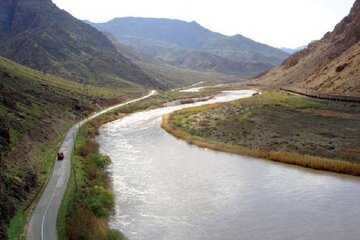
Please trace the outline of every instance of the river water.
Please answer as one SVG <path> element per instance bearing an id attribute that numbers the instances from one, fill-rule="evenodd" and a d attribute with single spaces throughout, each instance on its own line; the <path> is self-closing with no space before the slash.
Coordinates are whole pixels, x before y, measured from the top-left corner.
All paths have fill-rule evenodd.
<path id="1" fill-rule="evenodd" d="M 116 197 L 116 212 L 110 222 L 112 228 L 121 229 L 130 240 L 144 239 L 171 240 L 209 239 L 213 240 L 240 239 L 272 239 L 276 240 L 309 239 L 360 240 L 360 178 L 311 170 L 249 157 L 218 152 L 193 146 L 173 137 L 160 128 L 162 115 L 187 106 L 203 104 L 197 103 L 180 106 L 162 108 L 133 114 L 103 126 L 98 137 L 101 152 L 110 156 L 113 162 L 109 169 L 113 182 L 113 186 Z M 252 91 L 234 91 L 225 93 L 210 102 L 232 100 L 237 98 L 251 96 Z"/>

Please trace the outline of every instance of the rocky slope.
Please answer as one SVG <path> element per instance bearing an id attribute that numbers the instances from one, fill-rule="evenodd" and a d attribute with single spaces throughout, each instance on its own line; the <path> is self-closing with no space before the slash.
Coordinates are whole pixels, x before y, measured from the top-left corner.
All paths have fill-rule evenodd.
<path id="1" fill-rule="evenodd" d="M 313 92 L 353 96 L 360 96 L 360 7 L 360 0 L 356 0 L 349 14 L 341 22 L 337 24 L 333 31 L 326 33 L 322 39 L 312 43 L 305 49 L 292 55 L 287 59 L 278 67 L 270 71 L 258 79 L 251 81 L 254 83 L 264 84 L 279 87 L 291 87 L 308 90 Z"/>
<path id="2" fill-rule="evenodd" d="M 197 70 L 222 72 L 247 76 L 256 74 L 278 65 L 289 55 L 278 49 L 259 43 L 240 35 L 230 37 L 217 33 L 211 31 L 194 22 L 186 22 L 177 20 L 144 18 L 130 18 L 118 18 L 106 23 L 97 24 L 88 22 L 99 30 L 111 33 L 121 41 L 126 44 L 131 46 L 153 58 L 173 65 Z"/>
<path id="3" fill-rule="evenodd" d="M 60 9 L 49 0 L 0 0 L 0 55 L 22 64 L 36 69 L 42 71 L 80 82 L 85 82 L 99 85 L 126 86 L 127 82 L 125 80 L 152 87 L 159 87 L 160 84 L 146 74 L 137 66 L 128 59 L 119 53 L 113 45 L 103 34 L 92 27 L 76 19 L 66 12 Z"/>

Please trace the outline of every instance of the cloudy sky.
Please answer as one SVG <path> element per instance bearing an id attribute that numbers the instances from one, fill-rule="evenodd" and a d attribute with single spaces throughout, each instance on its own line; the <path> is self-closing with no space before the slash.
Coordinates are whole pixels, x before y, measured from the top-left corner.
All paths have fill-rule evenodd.
<path id="1" fill-rule="evenodd" d="M 277 47 L 288 47 L 293 48 L 304 45 L 313 40 L 320 39 L 327 31 L 331 31 L 338 22 L 349 13 L 351 7 L 355 0 L 206 0 L 110 0 L 52 0 L 57 6 L 69 12 L 74 16 L 80 19 L 84 19 L 96 22 L 103 22 L 108 21 L 116 17 L 125 17 L 129 16 L 144 17 L 167 18 L 178 19 L 186 21 L 195 21 L 207 28 L 213 31 L 228 35 L 241 34 L 254 40 Z"/>

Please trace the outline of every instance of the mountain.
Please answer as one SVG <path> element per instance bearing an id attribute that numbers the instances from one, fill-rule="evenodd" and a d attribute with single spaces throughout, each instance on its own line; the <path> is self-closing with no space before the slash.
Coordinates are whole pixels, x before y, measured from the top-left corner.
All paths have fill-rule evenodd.
<path id="1" fill-rule="evenodd" d="M 158 87 L 161 85 L 146 74 L 137 66 L 117 51 L 115 47 L 103 34 L 91 26 L 76 19 L 66 12 L 60 9 L 49 0 L 0 0 L 0 55 L 17 62 L 41 71 L 70 79 L 79 82 L 84 82 L 98 85 L 123 86 L 127 86 L 131 82 L 151 87 Z"/>
<path id="2" fill-rule="evenodd" d="M 270 71 L 259 78 L 251 81 L 252 83 L 263 84 L 278 87 L 291 87 L 319 93 L 344 95 L 353 96 L 360 96 L 360 6 L 360 0 L 356 0 L 348 16 L 335 26 L 334 30 L 325 34 L 321 40 L 313 42 L 305 49 L 294 54 L 287 59 L 278 67 Z"/>
<path id="3" fill-rule="evenodd" d="M 228 69 L 234 72 L 241 70 L 245 72 L 251 71 L 255 64 L 249 64 L 233 63 L 233 65 L 223 64 L 223 62 L 230 62 L 229 60 L 213 55 L 214 59 L 207 59 L 206 56 L 211 54 L 203 52 L 198 53 L 190 50 L 180 50 L 168 49 L 174 53 L 169 52 L 166 58 L 170 64 L 162 60 L 156 59 L 132 47 L 121 42 L 109 32 L 103 32 L 112 42 L 119 52 L 136 64 L 148 75 L 160 82 L 165 88 L 176 88 L 180 86 L 188 86 L 198 82 L 211 83 L 238 82 L 244 80 L 244 73 L 240 74 L 233 74 L 210 71 L 213 69 L 217 70 L 220 68 Z M 183 55 L 187 55 L 188 52 L 190 55 L 182 57 Z M 201 56 L 196 56 L 197 53 Z M 176 65 L 169 65 L 172 63 Z"/>
<path id="4" fill-rule="evenodd" d="M 248 76 L 256 74 L 278 65 L 289 55 L 281 50 L 259 43 L 240 35 L 230 37 L 217 33 L 211 31 L 194 22 L 186 22 L 178 20 L 128 17 L 114 19 L 106 23 L 88 23 L 100 30 L 111 33 L 123 43 L 131 46 L 145 54 L 157 60 L 176 66 L 198 70 L 203 70 L 237 74 Z"/>
<path id="5" fill-rule="evenodd" d="M 284 47 L 280 48 L 281 50 L 290 54 L 293 54 L 306 48 L 307 46 L 308 45 L 303 45 L 305 46 L 301 46 L 296 48 L 288 48 Z"/>

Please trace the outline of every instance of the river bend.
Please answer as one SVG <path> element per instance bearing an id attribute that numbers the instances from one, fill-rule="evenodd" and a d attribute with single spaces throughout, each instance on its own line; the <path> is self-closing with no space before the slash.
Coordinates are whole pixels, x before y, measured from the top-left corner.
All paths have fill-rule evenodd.
<path id="1" fill-rule="evenodd" d="M 360 240 L 360 178 L 310 170 L 294 166 L 277 163 L 250 157 L 218 152 L 189 145 L 183 141 L 175 138 L 160 128 L 162 115 L 187 106 L 205 104 L 198 103 L 180 106 L 168 107 L 132 114 L 124 118 L 107 124 L 103 126 L 97 139 L 102 153 L 110 156 L 113 162 L 109 169 L 113 183 L 113 187 L 116 197 L 116 213 L 110 220 L 111 227 L 122 230 L 130 240 L 146 239 L 181 240 L 197 239 L 201 240 L 270 239 L 277 240 L 304 239 L 337 239 Z M 251 96 L 253 91 L 226 91 L 216 98 L 206 102 L 227 101 L 238 98 Z"/>

